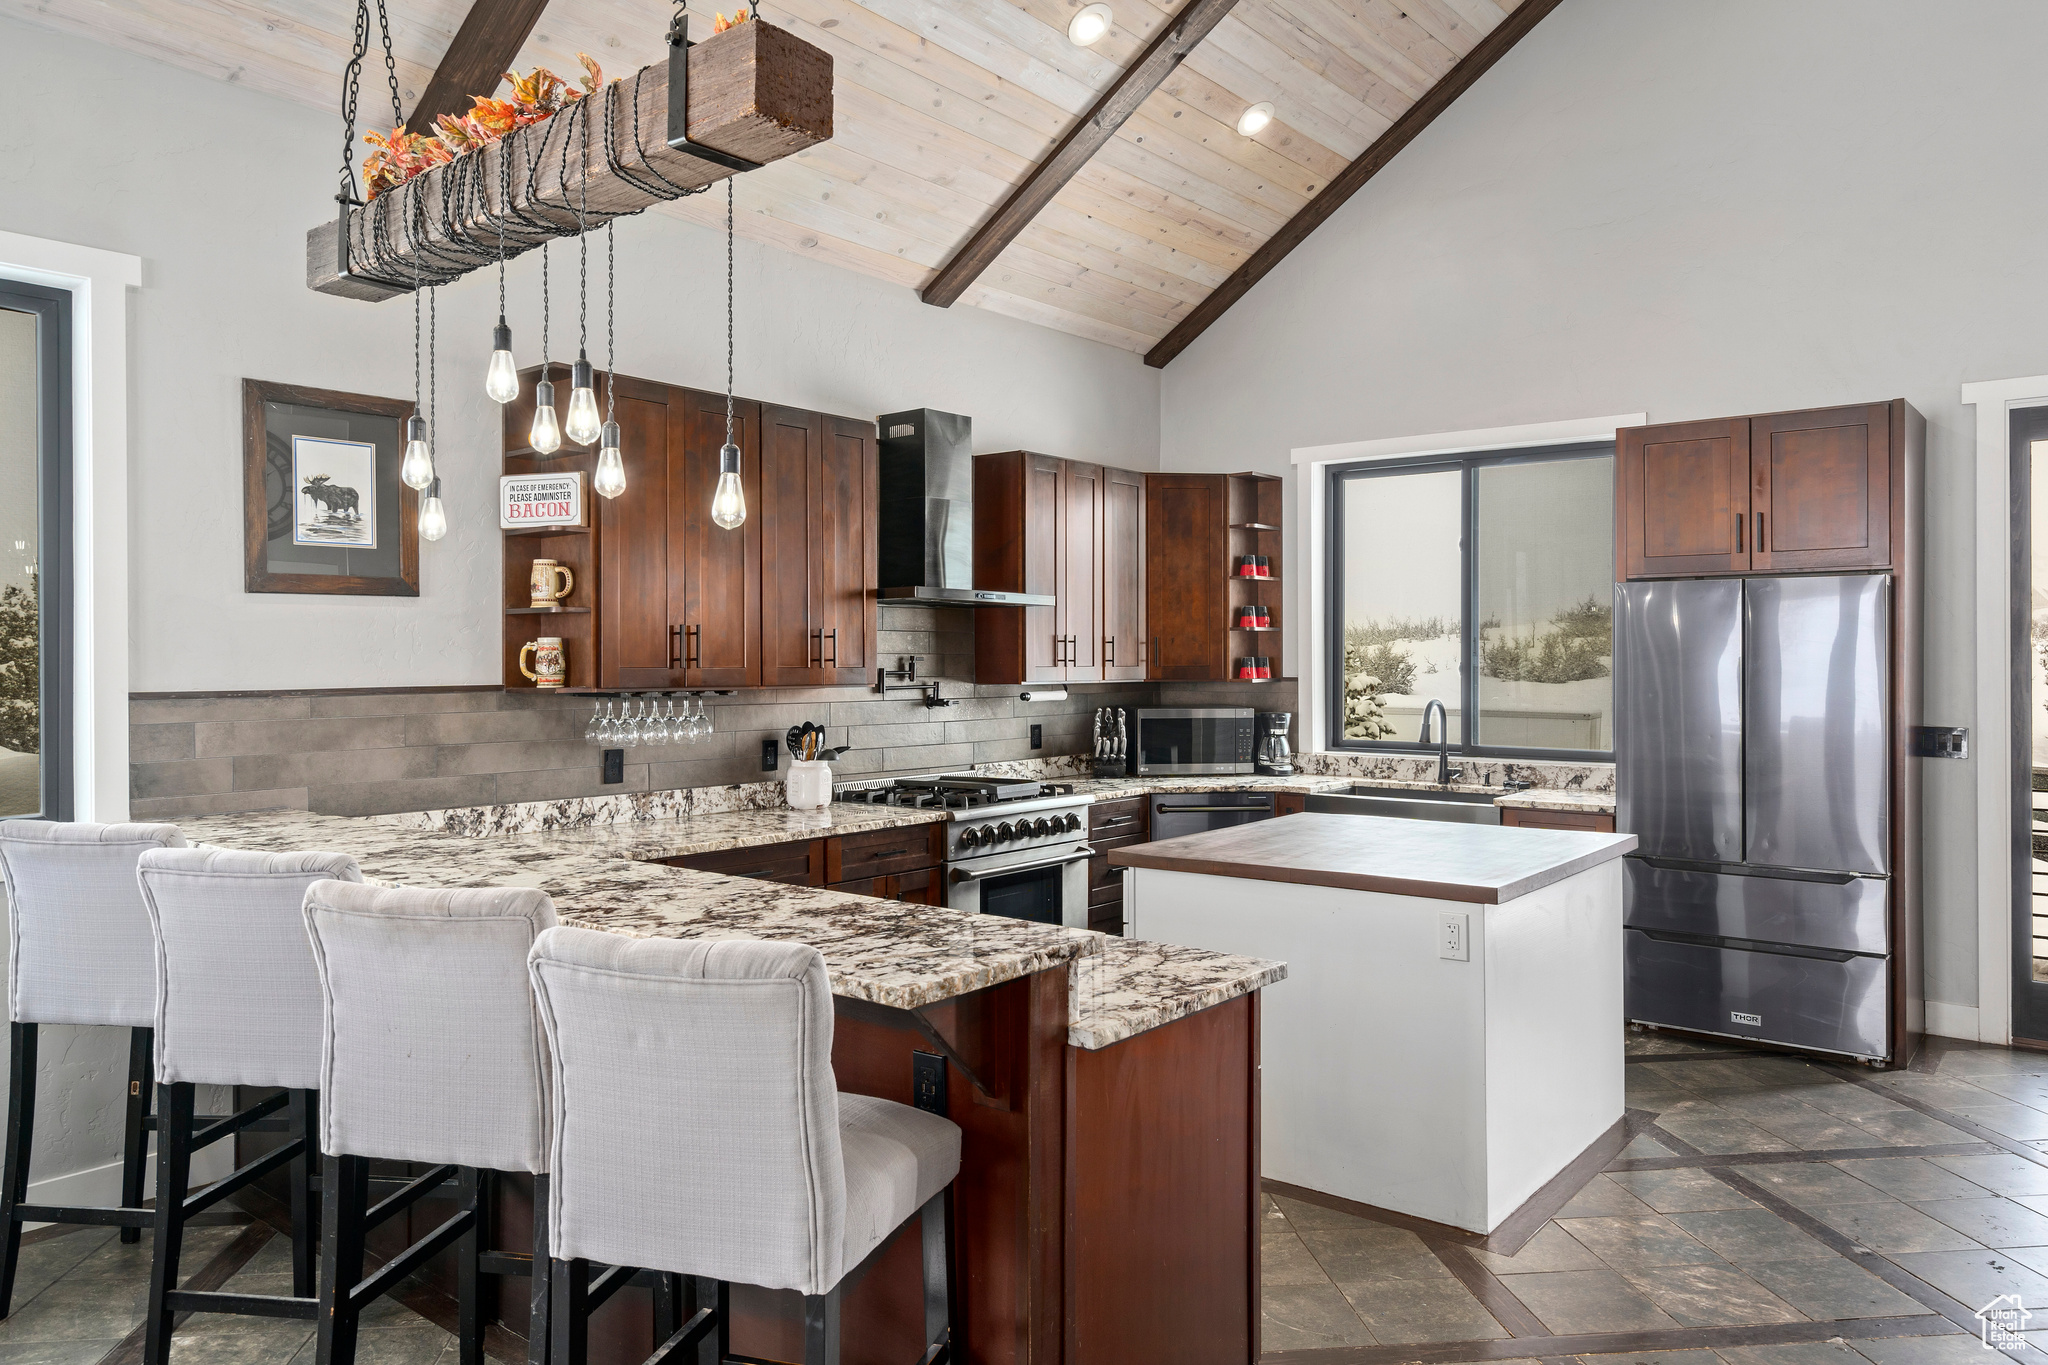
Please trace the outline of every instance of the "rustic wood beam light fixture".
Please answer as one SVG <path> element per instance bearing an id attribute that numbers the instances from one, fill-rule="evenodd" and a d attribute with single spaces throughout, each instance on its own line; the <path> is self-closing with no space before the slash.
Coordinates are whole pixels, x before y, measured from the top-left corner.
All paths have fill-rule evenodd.
<path id="1" fill-rule="evenodd" d="M 1169 332 L 1144 357 L 1146 365 L 1160 369 L 1178 355 L 1341 206 L 1559 4 L 1560 0 L 1524 0 L 1360 155 L 1346 167 Z"/>
<path id="2" fill-rule="evenodd" d="M 1124 73 L 921 291 L 923 302 L 949 308 L 1107 142 L 1231 9 L 1237 0 L 1189 0 L 1177 16 L 1167 24 Z"/>
<path id="3" fill-rule="evenodd" d="M 475 0 L 405 125 L 410 133 L 433 133 L 436 119 L 443 114 L 464 114 L 469 108 L 471 95 L 491 93 L 509 69 L 546 8 L 547 0 Z"/>
<path id="4" fill-rule="evenodd" d="M 421 285 L 445 283 L 498 260 L 501 228 L 504 256 L 516 256 L 549 240 L 698 191 L 740 170 L 773 162 L 830 139 L 833 131 L 833 66 L 830 54 L 756 18 L 688 48 L 677 46 L 676 67 L 687 74 L 687 107 L 681 131 L 670 132 L 671 63 L 656 63 L 497 141 L 415 176 L 371 201 L 307 232 L 308 286 L 317 292 L 379 302 Z"/>

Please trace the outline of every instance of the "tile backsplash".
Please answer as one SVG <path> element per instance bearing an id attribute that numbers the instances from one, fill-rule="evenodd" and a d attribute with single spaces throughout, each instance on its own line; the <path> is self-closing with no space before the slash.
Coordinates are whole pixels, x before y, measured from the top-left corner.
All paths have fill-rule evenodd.
<path id="1" fill-rule="evenodd" d="M 1247 705 L 1292 710 L 1295 684 L 1075 684 L 1062 702 L 1023 702 L 1018 687 L 973 684 L 973 609 L 888 604 L 882 608 L 878 655 L 894 668 L 903 656 L 919 655 L 919 675 L 939 678 L 950 707 L 928 710 L 915 692 L 879 697 L 870 688 L 756 689 L 704 700 L 715 730 L 699 742 L 627 749 L 623 784 L 602 783 L 600 750 L 583 739 L 594 700 L 519 689 L 265 692 L 193 696 L 139 694 L 130 700 L 131 813 L 140 820 L 284 807 L 330 814 L 365 815 L 730 786 L 776 780 L 761 768 L 762 742 L 808 720 L 826 727 L 828 746 L 853 746 L 834 766 L 844 779 L 925 772 L 1087 751 L 1094 708 L 1107 705 Z M 1042 726 L 1042 748 L 1030 747 L 1032 725 Z"/>

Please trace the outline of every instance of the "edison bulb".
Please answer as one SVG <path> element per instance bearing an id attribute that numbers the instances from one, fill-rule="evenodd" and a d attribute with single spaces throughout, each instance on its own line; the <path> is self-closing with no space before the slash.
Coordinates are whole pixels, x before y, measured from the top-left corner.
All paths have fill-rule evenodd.
<path id="1" fill-rule="evenodd" d="M 602 421 L 594 394 L 592 367 L 586 358 L 579 357 L 572 368 L 572 389 L 563 432 L 571 440 L 581 445 L 589 445 L 596 441 L 601 431 Z"/>
<path id="2" fill-rule="evenodd" d="M 421 538 L 431 542 L 440 540 L 447 532 L 447 522 L 442 500 L 437 496 L 428 496 L 422 503 L 418 525 L 418 532 Z"/>
<path id="3" fill-rule="evenodd" d="M 534 451 L 543 455 L 553 455 L 562 445 L 562 435 L 553 404 L 553 385 L 545 379 L 537 383 L 535 412 L 528 442 Z"/>
<path id="4" fill-rule="evenodd" d="M 626 482 L 620 447 L 620 432 L 617 422 L 607 422 L 603 424 L 598 458 L 592 481 L 592 487 L 599 494 L 607 498 L 616 498 L 625 490 Z"/>
<path id="5" fill-rule="evenodd" d="M 433 482 L 434 476 L 431 453 L 426 441 L 424 420 L 416 416 L 408 419 L 407 428 L 408 438 L 401 465 L 401 480 L 407 486 L 415 490 L 425 489 Z"/>
<path id="6" fill-rule="evenodd" d="M 711 510 L 714 523 L 724 529 L 733 529 L 743 524 L 746 517 L 746 504 L 739 471 L 741 454 L 738 447 L 729 443 L 722 447 L 720 457 L 721 472 L 713 496 Z"/>
<path id="7" fill-rule="evenodd" d="M 487 396 L 501 404 L 507 403 L 518 397 L 519 383 L 511 348 L 511 336 L 509 327 L 502 318 L 494 330 L 494 349 L 489 361 L 485 385 Z"/>

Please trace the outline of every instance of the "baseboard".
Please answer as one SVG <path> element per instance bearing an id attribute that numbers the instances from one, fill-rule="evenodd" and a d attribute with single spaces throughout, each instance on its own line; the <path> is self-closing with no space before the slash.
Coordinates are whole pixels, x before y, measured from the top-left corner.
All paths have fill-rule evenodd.
<path id="1" fill-rule="evenodd" d="M 1926 1032 L 1933 1035 L 1970 1041 L 1982 1041 L 1979 1029 L 1979 1009 L 1975 1007 L 1928 1000 L 1925 1004 L 1926 1020 Z"/>
<path id="2" fill-rule="evenodd" d="M 121 1193 L 121 1163 L 117 1160 L 94 1167 L 30 1181 L 28 1201 L 36 1204 L 80 1206 L 118 1205 Z M 224 1141 L 194 1156 L 191 1183 L 195 1187 L 217 1181 L 232 1173 L 232 1142 Z M 155 1188 L 155 1156 L 152 1152 L 145 1169 L 145 1197 L 153 1196 Z M 23 1226 L 30 1229 L 49 1225 L 30 1223 Z"/>

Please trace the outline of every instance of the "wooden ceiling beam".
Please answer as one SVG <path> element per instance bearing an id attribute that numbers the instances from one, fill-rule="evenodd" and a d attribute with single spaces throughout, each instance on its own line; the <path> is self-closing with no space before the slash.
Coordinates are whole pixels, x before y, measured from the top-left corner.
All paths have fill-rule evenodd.
<path id="1" fill-rule="evenodd" d="M 439 115 L 465 113 L 471 106 L 470 96 L 492 94 L 531 34 L 547 4 L 547 0 L 475 0 L 405 125 L 412 133 L 431 133 Z"/>
<path id="2" fill-rule="evenodd" d="M 943 267 L 921 293 L 923 302 L 945 308 L 955 302 L 1092 158 L 1234 6 L 1237 0 L 1189 0 L 1109 89 Z"/>
<path id="3" fill-rule="evenodd" d="M 1561 0 L 1524 0 L 1390 127 L 1233 272 L 1229 279 L 1200 303 L 1144 356 L 1147 366 L 1163 368 L 1217 320 L 1389 162 L 1559 4 Z"/>

